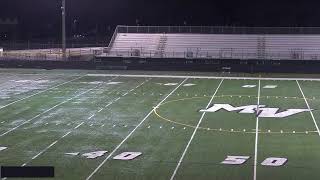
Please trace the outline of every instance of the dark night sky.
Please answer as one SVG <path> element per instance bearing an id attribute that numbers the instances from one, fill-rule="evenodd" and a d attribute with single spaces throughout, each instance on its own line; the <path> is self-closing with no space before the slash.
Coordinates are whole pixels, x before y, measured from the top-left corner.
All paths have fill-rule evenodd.
<path id="1" fill-rule="evenodd" d="M 164 0 L 160 1 L 146 0 L 67 0 L 67 20 L 69 35 L 71 30 L 73 20 L 78 19 L 78 30 L 80 33 L 93 31 L 97 28 L 99 33 L 105 32 L 108 26 L 114 26 L 118 24 L 129 25 L 135 25 L 136 19 L 139 19 L 141 25 L 182 25 L 185 19 L 188 25 L 225 25 L 248 26 L 320 26 L 320 2 L 294 1 L 253 1 L 248 1 L 240 0 L 236 1 L 226 0 L 213 0 L 209 1 L 199 0 Z M 0 18 L 12 18 L 17 17 L 20 23 L 19 28 L 29 34 L 43 34 L 43 36 L 50 36 L 60 30 L 60 6 L 61 0 L 0 0 Z"/>

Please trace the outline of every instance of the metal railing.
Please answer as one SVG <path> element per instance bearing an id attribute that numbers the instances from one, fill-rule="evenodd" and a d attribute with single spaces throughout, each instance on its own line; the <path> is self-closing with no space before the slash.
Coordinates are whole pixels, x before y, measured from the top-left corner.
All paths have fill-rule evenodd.
<path id="1" fill-rule="evenodd" d="M 275 52 L 256 53 L 242 50 L 232 49 L 234 50 L 226 51 L 217 50 L 207 51 L 201 51 L 203 50 L 194 51 L 174 52 L 176 51 L 167 52 L 151 51 L 147 51 L 141 50 L 143 51 L 121 50 L 110 50 L 107 56 L 112 57 L 129 57 L 150 58 L 174 58 L 197 59 L 239 59 L 243 60 L 252 59 L 278 60 L 320 60 L 320 48 L 317 54 L 313 52 L 315 51 L 310 52 L 306 51 L 292 52 L 288 51 L 284 52 Z"/>
<path id="2" fill-rule="evenodd" d="M 116 27 L 115 32 L 120 33 L 193 33 L 214 34 L 320 34 L 320 27 L 243 27 L 221 26 L 128 26 L 120 25 Z"/>
<path id="3" fill-rule="evenodd" d="M 194 50 L 191 51 L 187 50 L 183 52 L 172 52 L 146 51 L 142 48 L 137 47 L 127 48 L 131 50 L 114 50 L 112 47 L 118 33 L 177 33 L 210 34 L 299 34 L 303 35 L 320 34 L 320 27 L 237 27 L 215 26 L 130 26 L 119 25 L 116 28 L 110 43 L 108 47 L 104 51 L 107 56 L 124 57 L 160 58 L 182 58 L 213 59 L 267 59 L 280 60 L 284 59 L 301 60 L 320 60 L 320 50 L 306 50 L 306 49 L 297 51 L 293 50 L 282 51 L 280 52 L 269 52 L 264 48 L 258 48 L 254 51 L 250 50 L 246 51 L 232 47 L 230 51 L 225 51 L 225 49 L 219 49 L 210 51 Z M 139 56 L 135 51 L 139 48 Z M 194 49 L 199 49 L 195 47 Z M 256 52 L 258 53 L 251 53 Z"/>

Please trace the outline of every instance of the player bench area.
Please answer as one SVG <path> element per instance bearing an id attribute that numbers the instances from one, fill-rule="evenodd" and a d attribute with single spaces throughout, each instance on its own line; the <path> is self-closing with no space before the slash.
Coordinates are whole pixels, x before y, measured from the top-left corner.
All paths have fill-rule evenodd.
<path id="1" fill-rule="evenodd" d="M 0 115 L 1 119 L 0 138 L 0 162 L 9 165 L 53 165 L 56 169 L 56 179 L 205 179 L 287 179 L 309 177 L 316 179 L 320 177 L 316 167 L 320 157 L 319 133 L 317 128 L 319 113 L 319 82 L 313 81 L 243 79 L 176 77 L 146 77 L 113 75 L 107 76 L 76 76 L 67 74 L 63 76 L 57 75 L 35 75 L 31 77 L 15 76 L 2 77 L 1 97 L 6 96 L 5 101 L 1 101 Z M 30 86 L 37 87 L 30 90 Z"/>

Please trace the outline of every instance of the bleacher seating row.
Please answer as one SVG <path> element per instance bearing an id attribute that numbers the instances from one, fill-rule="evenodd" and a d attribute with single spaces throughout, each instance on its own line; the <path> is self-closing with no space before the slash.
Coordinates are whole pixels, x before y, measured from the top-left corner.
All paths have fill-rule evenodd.
<path id="1" fill-rule="evenodd" d="M 108 56 L 131 56 L 154 57 L 196 58 L 224 58 L 257 59 L 320 59 L 320 35 L 263 35 L 241 34 L 163 34 L 159 33 L 155 34 L 149 33 L 118 33 L 109 49 Z"/>

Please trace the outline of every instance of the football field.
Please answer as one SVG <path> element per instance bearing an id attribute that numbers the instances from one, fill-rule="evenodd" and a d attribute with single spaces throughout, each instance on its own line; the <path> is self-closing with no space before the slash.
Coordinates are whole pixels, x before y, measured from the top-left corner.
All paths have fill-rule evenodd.
<path id="1" fill-rule="evenodd" d="M 17 70 L 0 70 L 0 166 L 55 166 L 55 178 L 46 178 L 61 180 L 91 179 L 106 180 L 192 180 L 196 179 L 227 180 L 283 180 L 320 179 L 320 79 L 237 78 L 202 76 L 139 75 L 110 74 L 98 72 Z"/>

